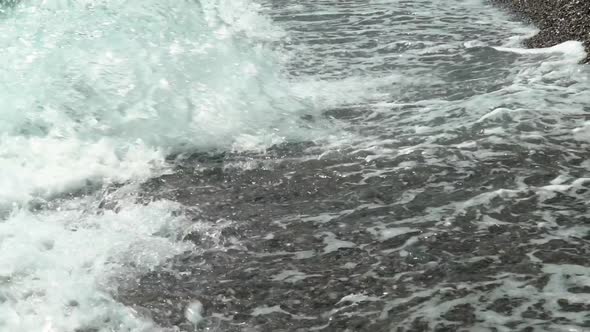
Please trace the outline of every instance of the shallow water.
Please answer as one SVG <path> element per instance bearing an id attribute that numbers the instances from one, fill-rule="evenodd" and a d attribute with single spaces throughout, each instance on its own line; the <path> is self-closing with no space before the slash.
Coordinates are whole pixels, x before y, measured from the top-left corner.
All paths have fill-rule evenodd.
<path id="1" fill-rule="evenodd" d="M 585 55 L 580 44 L 572 41 L 550 49 L 526 50 L 519 43 L 535 31 L 482 1 L 283 1 L 73 1 L 25 1 L 5 7 L 0 22 L 1 71 L 0 114 L 0 331 L 160 331 L 164 330 L 277 331 L 515 331 L 583 331 L 588 324 L 588 188 L 588 68 L 576 63 Z"/>

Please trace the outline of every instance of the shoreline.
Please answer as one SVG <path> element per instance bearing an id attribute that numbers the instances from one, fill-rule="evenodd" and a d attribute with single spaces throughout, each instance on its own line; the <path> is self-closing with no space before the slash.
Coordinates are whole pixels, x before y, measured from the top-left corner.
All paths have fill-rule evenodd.
<path id="1" fill-rule="evenodd" d="M 572 0 L 490 0 L 492 3 L 504 8 L 511 12 L 535 25 L 540 31 L 534 36 L 524 41 L 524 46 L 531 48 L 539 48 L 550 47 L 571 40 L 581 41 L 584 45 L 587 55 L 582 61 L 582 63 L 590 63 L 590 1 Z"/>

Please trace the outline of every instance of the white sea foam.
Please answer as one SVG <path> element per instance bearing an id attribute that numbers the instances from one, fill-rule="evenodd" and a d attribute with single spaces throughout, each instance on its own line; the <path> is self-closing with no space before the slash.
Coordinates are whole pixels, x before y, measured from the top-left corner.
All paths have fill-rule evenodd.
<path id="1" fill-rule="evenodd" d="M 111 329 L 129 329 L 139 331 L 149 327 L 150 323 L 112 299 L 112 281 L 118 279 L 133 280 L 135 273 L 146 271 L 163 260 L 190 248 L 187 244 L 179 243 L 178 230 L 182 224 L 182 217 L 177 217 L 172 213 L 179 208 L 177 204 L 161 201 L 147 205 L 135 204 L 130 198 L 119 200 L 120 211 L 116 212 L 107 210 L 97 215 L 96 210 L 84 211 L 79 208 L 90 202 L 72 201 L 56 210 L 35 213 L 25 210 L 16 210 L 7 219 L 0 223 L 0 312 L 0 331 L 71 331 L 81 327 L 94 327 L 105 331 Z"/>
<path id="2" fill-rule="evenodd" d="M 172 202 L 158 201 L 146 205 L 134 203 L 135 184 L 166 171 L 165 157 L 170 153 L 206 149 L 256 149 L 311 134 L 300 123 L 300 115 L 315 112 L 309 103 L 291 96 L 292 86 L 282 75 L 282 54 L 274 50 L 284 33 L 260 13 L 261 7 L 246 0 L 159 1 L 24 0 L 0 18 L 0 144 L 0 209 L 4 217 L 0 222 L 0 331 L 72 331 L 82 328 L 96 328 L 100 331 L 146 331 L 154 327 L 151 322 L 112 298 L 118 282 L 133 282 L 136 275 L 191 247 L 179 239 L 185 225 L 181 207 Z M 89 186 L 99 188 L 113 183 L 128 184 L 106 198 L 99 193 L 64 200 L 61 196 Z M 97 204 L 104 199 L 115 201 L 118 207 L 113 210 L 98 209 Z M 29 210 L 28 206 L 41 206 L 42 210 Z"/>
<path id="3" fill-rule="evenodd" d="M 309 104 L 291 96 L 291 85 L 281 74 L 281 53 L 273 50 L 271 44 L 278 42 L 284 33 L 258 12 L 259 7 L 247 1 L 204 0 L 199 2 L 156 1 L 138 2 L 116 1 L 24 1 L 0 25 L 0 46 L 3 50 L 0 73 L 3 78 L 0 99 L 0 167 L 4 170 L 0 175 L 0 198 L 19 201 L 45 193 L 61 192 L 86 180 L 140 178 L 154 171 L 168 152 L 204 148 L 231 148 L 238 150 L 262 148 L 311 133 L 300 125 L 299 114 L 313 112 Z"/>
<path id="4" fill-rule="evenodd" d="M 576 41 L 567 41 L 551 47 L 543 48 L 530 48 L 508 47 L 494 47 L 494 49 L 501 51 L 508 52 L 512 52 L 520 54 L 545 54 L 560 53 L 566 55 L 570 57 L 574 60 L 579 61 L 585 57 L 586 53 L 582 42 Z"/>
<path id="5" fill-rule="evenodd" d="M 582 114 L 587 104 L 587 72 L 575 64 L 583 55 L 580 43 L 568 42 L 548 49 L 526 50 L 518 44 L 532 29 L 512 22 L 504 26 L 505 17 L 476 0 L 445 3 L 443 8 L 423 0 L 425 9 L 411 12 L 411 22 L 383 22 L 378 42 L 369 55 L 353 56 L 349 50 L 363 50 L 370 37 L 360 37 L 342 47 L 337 44 L 277 53 L 276 46 L 286 33 L 259 12 L 265 9 L 247 0 L 157 1 L 26 0 L 0 19 L 0 204 L 4 217 L 0 224 L 0 331 L 68 331 L 92 326 L 107 331 L 146 331 L 154 325 L 112 298 L 113 280 L 130 279 L 189 247 L 178 240 L 185 223 L 178 205 L 164 200 L 141 206 L 134 201 L 134 184 L 166 170 L 165 156 L 171 152 L 213 149 L 253 150 L 290 140 L 326 138 L 317 134 L 317 124 L 302 125 L 300 115 L 317 113 L 320 109 L 362 105 L 363 111 L 336 127 L 349 132 L 332 136 L 329 149 L 369 153 L 362 160 L 361 183 L 376 179 L 387 172 L 409 172 L 425 165 L 468 172 L 476 162 L 497 161 L 512 155 L 479 144 L 512 144 L 521 134 L 515 125 L 543 116 L 555 121 L 551 132 L 531 131 L 525 137 L 534 138 L 563 135 L 587 143 L 590 125 L 580 120 L 572 127 L 563 116 Z M 521 180 L 517 189 L 491 188 L 462 201 L 424 209 L 424 215 L 392 221 L 372 230 L 376 239 L 385 240 L 417 230 L 427 224 L 445 229 L 454 227 L 456 218 L 470 209 L 492 206 L 495 201 L 515 199 L 527 189 Z M 92 184 L 97 187 L 114 182 L 129 184 L 110 200 L 119 201 L 117 210 L 96 209 L 101 194 L 62 201 L 58 196 Z M 325 255 L 344 248 L 363 247 L 328 231 L 317 236 L 323 241 Z M 533 189 L 542 202 L 582 184 L 565 182 Z M 311 69 L 315 72 L 294 83 L 285 79 L 283 64 L 292 53 L 299 58 L 293 71 Z M 436 298 L 416 310 L 434 321 L 459 300 L 438 308 Z M 291 39 L 326 40 L 326 35 L 305 32 L 311 22 L 292 21 L 295 31 L 304 31 Z M 297 219 L 320 226 L 355 209 Z M 432 188 L 407 189 L 393 200 L 407 205 Z M 522 296 L 545 296 L 509 280 L 502 289 Z M 545 267 L 553 276 L 549 286 L 552 295 L 565 294 L 557 268 Z M 465 14 L 450 17 L 454 22 L 433 22 L 433 8 Z M 274 278 L 294 281 L 314 276 L 290 269 Z M 203 310 L 197 303 L 186 312 L 188 321 L 200 322 Z M 411 159 L 385 170 L 377 162 L 403 156 Z M 26 203 L 55 202 L 49 210 L 31 212 Z M 288 313 L 279 306 L 256 308 L 251 314 Z M 315 15 L 331 13 L 333 2 L 318 2 Z M 554 238 L 568 238 L 581 229 L 555 229 Z M 385 12 L 400 3 L 395 0 L 372 1 Z M 408 256 L 406 249 L 419 241 L 416 235 L 394 250 Z M 290 253 L 301 260 L 317 254 L 311 249 Z M 483 217 L 479 229 L 506 222 Z M 489 314 L 485 323 L 503 324 L 507 318 Z M 543 214 L 536 222 L 553 227 L 558 223 Z M 496 48 L 498 35 L 519 34 Z M 371 16 L 370 7 L 364 4 L 351 10 Z M 369 297 L 353 293 L 351 302 L 362 303 Z M 584 283 L 587 270 L 569 267 L 581 276 L 578 281 Z M 443 159 L 440 152 L 460 148 L 460 159 L 449 152 Z M 533 153 L 538 143 L 517 142 Z M 396 54 L 379 53 L 385 46 L 400 49 Z M 388 203 L 379 202 L 357 209 L 381 208 Z M 469 134 L 469 141 L 443 143 Z M 294 11 L 308 8 L 300 4 L 287 6 Z M 440 183 L 450 192 L 457 183 Z M 340 27 L 359 27 L 358 22 L 348 22 Z M 437 288 L 412 295 L 431 295 Z M 355 30 L 350 35 L 376 32 Z M 335 153 L 320 155 L 325 160 Z"/>

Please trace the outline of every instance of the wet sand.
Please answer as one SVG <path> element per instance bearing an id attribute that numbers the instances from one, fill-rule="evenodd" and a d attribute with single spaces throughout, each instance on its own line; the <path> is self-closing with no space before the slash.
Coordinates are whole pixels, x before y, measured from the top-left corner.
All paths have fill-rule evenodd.
<path id="1" fill-rule="evenodd" d="M 590 2 L 579 0 L 493 0 L 491 1 L 504 7 L 518 15 L 530 21 L 540 29 L 539 33 L 526 41 L 526 46 L 533 48 L 546 47 L 550 47 L 569 40 L 573 40 L 582 41 L 586 47 L 587 53 L 590 49 Z M 582 61 L 585 63 L 590 63 L 590 54 Z"/>

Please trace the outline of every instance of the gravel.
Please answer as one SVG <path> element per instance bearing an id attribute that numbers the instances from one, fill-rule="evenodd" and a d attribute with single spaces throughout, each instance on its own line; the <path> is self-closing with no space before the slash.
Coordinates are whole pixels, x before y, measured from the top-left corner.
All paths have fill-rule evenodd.
<path id="1" fill-rule="evenodd" d="M 583 42 L 589 55 L 582 61 L 585 63 L 590 63 L 590 1 L 582 0 L 490 0 L 493 2 L 506 8 L 516 14 L 530 21 L 540 29 L 539 33 L 526 41 L 525 46 L 533 48 L 546 47 L 550 47 L 569 40 L 575 40 Z"/>

